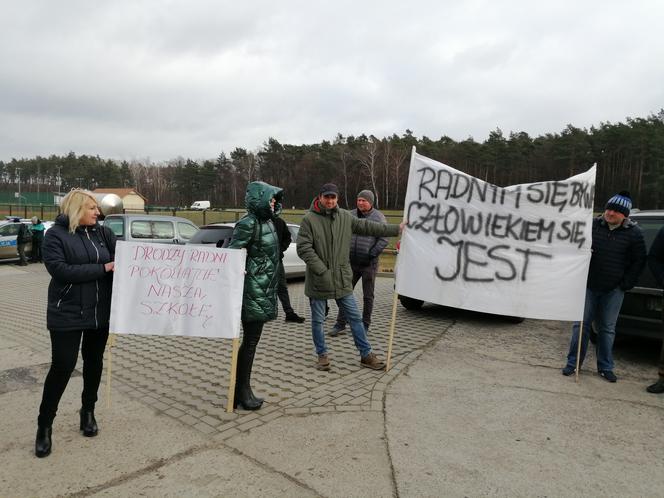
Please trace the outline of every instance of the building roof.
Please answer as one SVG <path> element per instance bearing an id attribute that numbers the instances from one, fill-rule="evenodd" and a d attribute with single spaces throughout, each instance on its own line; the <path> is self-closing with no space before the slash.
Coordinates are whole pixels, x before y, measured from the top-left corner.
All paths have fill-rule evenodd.
<path id="1" fill-rule="evenodd" d="M 97 188 L 92 192 L 97 193 L 110 193 L 118 195 L 122 200 L 126 196 L 132 194 L 138 195 L 140 197 L 145 201 L 148 201 L 144 196 L 134 189 L 130 188 Z"/>

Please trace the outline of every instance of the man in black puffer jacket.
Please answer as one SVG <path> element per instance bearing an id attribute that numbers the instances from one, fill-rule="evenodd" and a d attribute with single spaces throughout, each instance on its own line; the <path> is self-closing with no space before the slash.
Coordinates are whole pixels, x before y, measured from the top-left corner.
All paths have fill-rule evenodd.
<path id="1" fill-rule="evenodd" d="M 596 320 L 598 325 L 597 352 L 597 368 L 600 376 L 610 382 L 616 382 L 612 352 L 616 323 L 625 292 L 634 287 L 646 261 L 645 243 L 641 229 L 628 218 L 632 206 L 632 202 L 628 192 L 623 191 L 608 200 L 603 215 L 593 220 L 592 235 L 592 251 L 586 291 L 580 361 L 580 366 L 586 353 L 592 321 Z M 562 371 L 564 376 L 575 374 L 577 357 L 580 323 L 575 321 L 566 364 Z"/>

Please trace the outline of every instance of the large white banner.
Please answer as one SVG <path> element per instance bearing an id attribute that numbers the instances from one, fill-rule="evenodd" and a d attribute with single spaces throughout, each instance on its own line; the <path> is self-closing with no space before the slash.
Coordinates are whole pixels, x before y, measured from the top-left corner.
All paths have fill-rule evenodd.
<path id="1" fill-rule="evenodd" d="M 232 338 L 239 337 L 246 251 L 231 249 L 118 241 L 116 248 L 110 326 L 110 332 L 121 334 L 175 335 Z"/>
<path id="2" fill-rule="evenodd" d="M 566 180 L 517 185 L 503 188 L 488 183 L 413 152 L 405 204 L 405 216 L 408 227 L 404 232 L 396 267 L 396 289 L 398 294 L 442 305 L 496 314 L 544 319 L 579 320 L 583 317 L 586 281 L 591 252 L 592 215 L 596 167 Z"/>

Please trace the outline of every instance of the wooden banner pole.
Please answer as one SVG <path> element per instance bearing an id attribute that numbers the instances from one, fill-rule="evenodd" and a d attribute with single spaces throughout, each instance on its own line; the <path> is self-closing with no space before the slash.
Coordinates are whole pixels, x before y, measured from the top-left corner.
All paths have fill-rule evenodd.
<path id="1" fill-rule="evenodd" d="M 393 340 L 395 328 L 396 317 L 396 313 L 398 301 L 398 295 L 395 289 L 393 296 L 392 314 L 391 318 L 390 329 L 388 343 L 388 347 L 385 371 L 388 372 L 391 366 L 391 360 L 393 344 Z"/>
<path id="2" fill-rule="evenodd" d="M 580 322 L 579 329 L 578 341 L 577 350 L 576 364 L 575 373 L 575 382 L 578 383 L 579 381 L 580 360 L 581 350 L 581 346 L 584 329 L 584 323 L 583 318 Z"/>
<path id="3" fill-rule="evenodd" d="M 385 370 L 387 372 L 391 367 L 391 361 L 393 346 L 393 342 L 396 320 L 396 314 L 398 302 L 398 295 L 396 291 L 396 262 L 399 256 L 397 251 L 397 255 L 395 259 L 395 283 L 393 295 L 392 311 L 388 343 L 388 347 Z M 412 145 L 410 166 L 412 169 L 416 147 Z M 404 212 L 402 219 L 402 224 L 406 224 L 406 213 Z M 403 229 L 400 235 L 403 236 Z"/>
<path id="4" fill-rule="evenodd" d="M 111 333 L 108 338 L 107 345 L 108 356 L 106 390 L 106 408 L 110 408 L 111 404 L 111 391 L 112 369 L 112 348 L 114 347 L 116 339 L 116 335 Z"/>
<path id="5" fill-rule="evenodd" d="M 230 376 L 227 399 L 228 399 L 227 410 L 226 408 L 227 413 L 232 413 L 234 405 L 234 399 L 236 380 L 236 373 L 238 356 L 239 346 L 239 338 L 234 338 L 232 344 L 232 350 L 231 367 Z"/>

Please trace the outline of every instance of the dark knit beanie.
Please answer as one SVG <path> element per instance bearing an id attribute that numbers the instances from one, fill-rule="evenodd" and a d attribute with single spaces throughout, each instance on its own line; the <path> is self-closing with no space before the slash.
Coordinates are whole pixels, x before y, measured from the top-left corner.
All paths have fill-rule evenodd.
<path id="1" fill-rule="evenodd" d="M 625 191 L 620 192 L 609 199 L 605 207 L 606 210 L 612 210 L 621 213 L 626 217 L 628 217 L 630 213 L 632 206 L 632 201 L 629 192 Z"/>
<path id="2" fill-rule="evenodd" d="M 373 193 L 369 190 L 362 190 L 362 191 L 358 193 L 357 198 L 362 198 L 369 202 L 372 206 L 374 205 L 375 201 L 375 197 Z"/>

